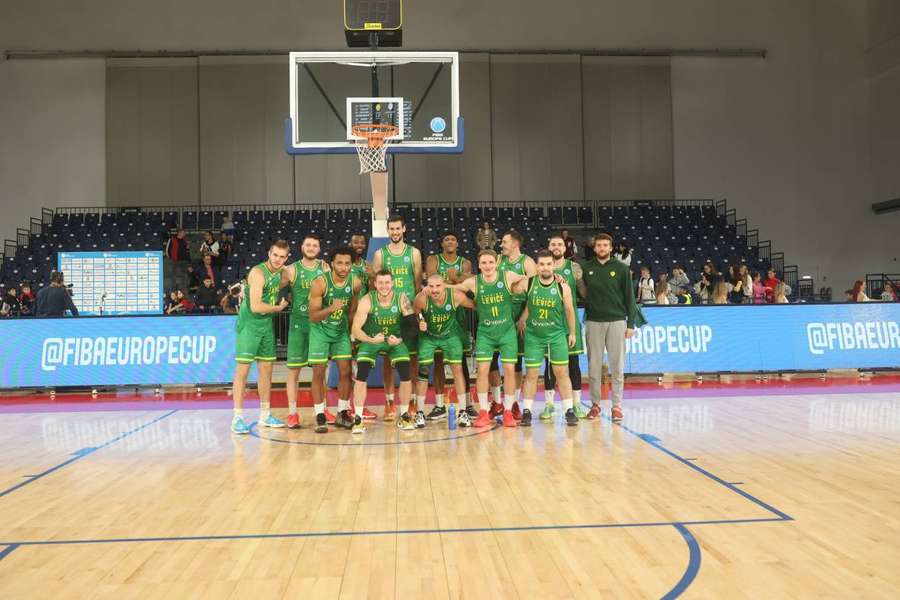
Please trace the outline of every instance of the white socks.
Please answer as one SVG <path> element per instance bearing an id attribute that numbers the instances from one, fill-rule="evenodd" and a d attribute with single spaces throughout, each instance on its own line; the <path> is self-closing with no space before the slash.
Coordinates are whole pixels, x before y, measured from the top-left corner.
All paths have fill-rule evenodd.
<path id="1" fill-rule="evenodd" d="M 394 404 L 394 394 L 392 393 L 386 393 L 386 403 Z"/>
<path id="2" fill-rule="evenodd" d="M 264 402 L 261 398 L 260 403 L 260 414 L 259 421 L 265 421 L 270 415 L 270 402 Z"/>
<path id="3" fill-rule="evenodd" d="M 549 389 L 551 390 L 545 390 L 544 396 L 546 404 L 553 405 L 554 401 L 555 394 L 555 390 L 553 389 Z"/>
<path id="4" fill-rule="evenodd" d="M 324 414 L 326 406 L 327 405 L 323 402 L 318 404 L 314 404 L 314 409 L 316 414 Z"/>
<path id="5" fill-rule="evenodd" d="M 292 414 L 297 412 L 297 407 L 296 396 L 292 397 L 288 397 L 288 402 L 289 414 Z"/>
<path id="6" fill-rule="evenodd" d="M 524 398 L 524 409 L 530 411 L 532 410 L 534 399 L 530 399 L 526 398 L 525 400 Z"/>
<path id="7" fill-rule="evenodd" d="M 442 394 L 435 394 L 435 405 L 438 407 L 443 407 L 444 405 L 444 395 Z"/>
<path id="8" fill-rule="evenodd" d="M 574 396 L 574 400 L 579 404 L 581 404 L 581 398 L 582 390 L 580 389 L 575 389 L 577 390 L 573 390 Z"/>
<path id="9" fill-rule="evenodd" d="M 463 393 L 465 394 L 458 395 L 458 407 L 462 409 L 463 409 L 468 406 L 469 402 L 468 395 L 468 393 Z"/>
<path id="10" fill-rule="evenodd" d="M 515 401 L 515 394 L 509 395 L 504 396 L 504 410 L 511 410 Z"/>
<path id="11" fill-rule="evenodd" d="M 237 417 L 243 418 L 243 412 L 241 408 L 234 408 L 233 411 L 234 415 L 233 413 L 234 418 L 239 418 Z"/>
<path id="12" fill-rule="evenodd" d="M 478 397 L 480 410 L 484 410 L 485 411 L 489 410 L 490 406 L 488 402 L 488 394 L 479 392 Z"/>
<path id="13" fill-rule="evenodd" d="M 574 404 L 573 399 L 569 398 L 569 399 L 562 399 L 564 410 L 568 411 L 568 410 L 573 408 Z"/>
<path id="14" fill-rule="evenodd" d="M 502 390 L 501 386 L 491 387 L 492 394 L 492 398 L 493 402 L 498 403 L 502 402 Z"/>
<path id="15" fill-rule="evenodd" d="M 338 411 L 347 410 L 349 410 L 350 404 L 349 400 L 342 399 L 338 399 Z"/>

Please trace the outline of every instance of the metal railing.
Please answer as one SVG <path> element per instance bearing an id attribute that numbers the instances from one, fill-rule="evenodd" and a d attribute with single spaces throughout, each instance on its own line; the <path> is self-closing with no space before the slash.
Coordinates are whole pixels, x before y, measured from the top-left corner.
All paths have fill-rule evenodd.
<path id="1" fill-rule="evenodd" d="M 866 286 L 866 295 L 871 299 L 879 299 L 886 283 L 890 283 L 894 287 L 895 293 L 900 293 L 900 286 L 897 285 L 900 280 L 900 274 L 874 273 L 876 274 L 866 274 L 865 284 Z"/>

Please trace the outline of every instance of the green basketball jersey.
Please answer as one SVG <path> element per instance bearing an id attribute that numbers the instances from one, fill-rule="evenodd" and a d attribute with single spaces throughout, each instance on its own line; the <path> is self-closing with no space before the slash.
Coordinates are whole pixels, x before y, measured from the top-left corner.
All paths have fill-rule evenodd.
<path id="1" fill-rule="evenodd" d="M 369 275 L 368 271 L 369 265 L 365 259 L 361 259 L 359 263 L 354 262 L 351 266 L 351 271 L 361 283 L 360 292 L 360 296 L 364 295 L 367 292 Z"/>
<path id="2" fill-rule="evenodd" d="M 327 318 L 320 322 L 315 324 L 321 327 L 335 331 L 344 332 L 349 332 L 348 321 L 348 312 L 352 298 L 354 282 L 354 276 L 352 272 L 348 274 L 346 280 L 339 286 L 335 284 L 332 271 L 322 274 L 326 285 L 326 289 L 323 299 L 322 308 L 330 306 L 334 301 L 339 299 L 343 301 L 343 307 L 331 313 Z"/>
<path id="3" fill-rule="evenodd" d="M 525 261 L 526 257 L 523 253 L 514 261 L 510 261 L 507 256 L 503 255 L 497 269 L 500 273 L 511 272 L 521 276 L 525 276 Z M 517 317 L 520 315 L 526 302 L 526 293 L 512 295 L 513 314 Z"/>
<path id="4" fill-rule="evenodd" d="M 398 256 L 391 253 L 387 245 L 380 249 L 382 260 L 382 268 L 391 271 L 393 278 L 393 286 L 395 291 L 405 293 L 408 298 L 414 298 L 417 292 L 415 279 L 413 253 L 413 248 L 408 244 L 404 244 L 404 249 Z"/>
<path id="5" fill-rule="evenodd" d="M 503 274 L 498 272 L 497 280 L 492 283 L 486 282 L 481 274 L 477 275 L 475 299 L 479 320 L 479 331 L 486 330 L 500 331 L 510 327 L 514 327 L 513 316 L 512 296 L 505 281 Z"/>
<path id="6" fill-rule="evenodd" d="M 450 336 L 459 334 L 457 316 L 458 310 L 454 303 L 452 290 L 448 289 L 442 302 L 436 303 L 431 296 L 426 296 L 426 306 L 423 312 L 426 322 L 428 335 L 439 338 L 445 338 Z"/>
<path id="7" fill-rule="evenodd" d="M 553 281 L 548 285 L 544 285 L 536 275 L 530 280 L 527 295 L 528 318 L 526 323 L 528 332 L 543 335 L 548 335 L 560 332 L 569 333 L 566 318 L 561 285 Z"/>
<path id="8" fill-rule="evenodd" d="M 402 316 L 399 303 L 400 293 L 395 289 L 390 303 L 387 307 L 381 306 L 378 300 L 377 290 L 373 290 L 368 293 L 370 299 L 371 305 L 363 330 L 367 335 L 372 336 L 382 333 L 386 338 L 391 335 L 401 337 L 401 320 Z"/>
<path id="9" fill-rule="evenodd" d="M 459 255 L 454 262 L 448 262 L 444 259 L 442 254 L 437 254 L 437 271 L 443 278 L 445 282 L 448 281 L 448 271 L 452 269 L 456 269 L 458 275 L 462 273 L 463 258 Z"/>
<path id="10" fill-rule="evenodd" d="M 559 268 L 554 269 L 554 273 L 563 277 L 569 287 L 572 297 L 573 303 L 575 303 L 578 296 L 576 280 L 574 270 L 574 266 L 572 261 L 567 258 Z"/>
<path id="11" fill-rule="evenodd" d="M 308 304 L 309 292 L 312 281 L 324 274 L 323 264 L 321 260 L 316 260 L 314 268 L 308 268 L 300 261 L 294 262 L 295 272 L 295 277 L 291 287 L 292 291 L 292 305 L 291 312 L 292 318 L 298 318 L 307 320 L 306 328 L 308 325 Z"/>
<path id="12" fill-rule="evenodd" d="M 237 325 L 239 329 L 245 326 L 262 326 L 271 327 L 271 323 L 274 313 L 261 314 L 252 312 L 250 304 L 250 288 L 249 283 L 244 285 L 244 299 L 241 303 L 238 313 Z M 261 271 L 264 277 L 262 296 L 262 302 L 272 305 L 278 305 L 278 297 L 281 286 L 281 270 L 273 273 L 268 268 L 264 261 L 255 267 Z"/>

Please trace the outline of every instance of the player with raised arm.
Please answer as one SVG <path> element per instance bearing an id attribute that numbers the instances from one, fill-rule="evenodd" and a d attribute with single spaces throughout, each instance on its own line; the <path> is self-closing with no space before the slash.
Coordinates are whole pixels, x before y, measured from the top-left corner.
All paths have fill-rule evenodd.
<path id="1" fill-rule="evenodd" d="M 447 232 L 441 238 L 442 252 L 428 257 L 425 266 L 426 275 L 439 274 L 447 284 L 456 284 L 472 276 L 471 262 L 458 254 L 458 239 L 455 233 Z M 469 308 L 461 308 L 455 312 L 459 326 L 457 330 L 463 349 L 463 358 L 461 365 L 464 381 L 463 395 L 457 397 L 461 407 L 468 411 L 470 419 L 477 417 L 477 411 L 470 402 L 469 393 L 471 382 L 466 356 L 471 354 L 472 348 L 471 336 L 469 332 Z M 446 409 L 444 405 L 445 376 L 444 369 L 444 355 L 440 351 L 434 355 L 434 372 L 435 406 L 426 418 L 430 420 L 438 420 L 446 417 Z M 454 383 L 459 395 L 460 386 Z M 421 360 L 421 352 L 418 359 Z M 422 396 L 421 390 L 418 395 Z"/>
<path id="2" fill-rule="evenodd" d="M 289 243 L 283 240 L 278 240 L 269 247 L 268 260 L 250 269 L 244 292 L 244 300 L 240 305 L 236 326 L 236 366 L 232 391 L 233 397 L 234 414 L 231 429 L 235 434 L 249 434 L 250 428 L 243 419 L 243 401 L 247 378 L 252 364 L 256 362 L 258 369 L 258 388 L 260 399 L 260 425 L 270 427 L 284 427 L 284 423 L 270 414 L 272 370 L 276 355 L 273 321 L 273 315 L 284 310 L 288 305 L 287 299 L 278 300 L 282 284 L 282 269 L 289 255 Z"/>
<path id="3" fill-rule="evenodd" d="M 300 428 L 300 422 L 297 407 L 297 386 L 301 368 L 308 365 L 309 337 L 310 331 L 309 310 L 309 292 L 312 282 L 329 270 L 327 263 L 318 258 L 320 251 L 320 241 L 317 235 L 309 233 L 305 236 L 301 245 L 301 259 L 285 267 L 282 272 L 283 283 L 290 286 L 292 294 L 290 319 L 287 348 L 287 372 L 286 390 L 288 402 L 288 414 L 286 425 L 290 428 Z"/>
<path id="4" fill-rule="evenodd" d="M 553 254 L 553 272 L 561 276 L 566 282 L 570 290 L 573 300 L 576 305 L 580 287 L 583 287 L 583 272 L 581 267 L 577 262 L 565 258 L 566 246 L 566 241 L 561 234 L 553 234 L 548 241 L 548 250 Z M 580 364 L 580 355 L 584 354 L 585 350 L 581 323 L 578 319 L 576 310 L 576 344 L 569 352 L 568 372 L 574 396 L 574 413 L 579 418 L 596 418 L 599 413 L 593 416 L 585 410 L 581 402 L 582 382 L 582 376 Z M 545 402 L 543 410 L 540 415 L 541 420 L 551 420 L 554 410 L 554 389 L 557 384 L 555 374 L 557 370 L 549 362 L 544 376 Z"/>
<path id="5" fill-rule="evenodd" d="M 419 316 L 419 331 L 418 346 L 419 356 L 417 388 L 419 398 L 424 397 L 427 391 L 430 366 L 434 363 L 436 380 L 438 367 L 435 358 L 437 351 L 443 357 L 443 361 L 450 365 L 458 398 L 461 403 L 467 394 L 466 381 L 463 372 L 463 343 L 459 331 L 458 311 L 475 306 L 464 292 L 447 288 L 441 274 L 433 273 L 428 277 L 426 287 L 415 299 L 413 309 Z M 442 403 L 428 416 L 428 420 L 438 420 L 446 417 L 446 410 Z M 457 418 L 461 426 L 468 427 L 471 423 L 470 415 L 461 409 Z M 443 410 L 435 417 L 435 412 L 439 408 Z"/>
<path id="6" fill-rule="evenodd" d="M 391 271 L 384 269 L 375 272 L 374 289 L 361 298 L 352 325 L 353 338 L 360 342 L 357 352 L 357 370 L 354 386 L 354 406 L 356 413 L 353 424 L 353 433 L 362 433 L 366 429 L 361 417 L 367 394 L 367 379 L 379 353 L 385 354 L 385 362 L 389 362 L 391 368 L 397 368 L 400 375 L 399 397 L 401 403 L 408 402 L 411 394 L 410 359 L 407 343 L 414 346 L 417 335 L 418 327 L 409 297 L 396 289 Z M 407 409 L 400 417 L 397 427 L 406 430 L 425 426 L 424 415 L 415 419 Z"/>
<path id="7" fill-rule="evenodd" d="M 487 398 L 488 394 L 490 366 L 495 352 L 499 352 L 499 356 L 504 372 L 503 426 L 515 427 L 517 423 L 512 413 L 513 404 L 515 400 L 515 366 L 518 356 L 518 343 L 513 315 L 512 294 L 527 292 L 528 278 L 510 271 L 500 272 L 497 267 L 497 255 L 492 249 L 484 249 L 479 252 L 478 263 L 480 274 L 452 287 L 461 291 L 473 293 L 479 321 L 475 344 L 477 368 L 476 386 L 480 405 L 479 415 L 473 425 L 482 428 L 492 423 Z"/>
<path id="8" fill-rule="evenodd" d="M 406 225 L 402 216 L 394 216 L 389 218 L 387 222 L 389 242 L 374 254 L 372 264 L 372 274 L 386 268 L 392 273 L 394 289 L 412 299 L 420 291 L 422 278 L 422 256 L 419 250 L 405 242 Z M 393 403 L 393 370 L 386 360 L 383 367 L 384 383 L 386 395 L 385 420 L 393 420 L 396 415 Z M 410 348 L 410 362 L 413 372 L 417 369 L 416 348 Z M 417 405 L 415 404 L 407 409 L 417 414 Z M 410 400 L 416 402 L 415 393 Z"/>
<path id="9" fill-rule="evenodd" d="M 531 278 L 528 286 L 526 306 L 517 324 L 519 331 L 524 334 L 524 359 L 526 371 L 524 390 L 524 407 L 521 426 L 530 426 L 532 422 L 532 409 L 536 392 L 538 374 L 547 354 L 559 385 L 565 411 L 566 424 L 572 426 L 577 425 L 578 419 L 573 409 L 572 389 L 568 371 L 570 349 L 575 348 L 577 340 L 576 329 L 577 325 L 572 292 L 567 283 L 560 283 L 554 273 L 554 254 L 548 250 L 541 250 L 537 256 L 537 276 Z"/>
<path id="10" fill-rule="evenodd" d="M 338 411 L 335 424 L 350 429 L 353 424 L 349 403 L 351 388 L 351 361 L 352 355 L 349 324 L 357 305 L 361 282 L 351 273 L 353 251 L 344 245 L 331 251 L 331 269 L 313 281 L 309 293 L 309 317 L 311 324 L 309 347 L 309 363 L 313 369 L 313 382 L 312 387 L 316 418 L 316 433 L 327 433 L 325 377 L 328 361 L 333 359 L 339 370 L 338 393 Z"/>

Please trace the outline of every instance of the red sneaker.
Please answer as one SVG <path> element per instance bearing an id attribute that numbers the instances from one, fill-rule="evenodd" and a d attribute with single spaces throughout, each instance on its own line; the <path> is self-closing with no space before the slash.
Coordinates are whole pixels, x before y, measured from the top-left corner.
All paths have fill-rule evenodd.
<path id="1" fill-rule="evenodd" d="M 375 420 L 377 419 L 377 415 L 371 411 L 366 407 L 364 407 L 362 414 L 362 418 L 365 420 Z"/>
<path id="2" fill-rule="evenodd" d="M 324 410 L 324 414 L 326 418 L 326 422 L 329 424 L 333 424 L 336 422 L 336 418 L 334 414 L 330 413 L 330 412 L 327 408 Z"/>
<path id="3" fill-rule="evenodd" d="M 287 428 L 296 429 L 300 427 L 300 422 L 298 413 L 290 413 L 287 418 L 286 423 Z"/>
<path id="4" fill-rule="evenodd" d="M 614 406 L 611 411 L 611 417 L 613 422 L 618 423 L 623 420 L 623 412 L 620 406 Z"/>
<path id="5" fill-rule="evenodd" d="M 486 427 L 492 425 L 493 419 L 486 410 L 480 410 L 478 416 L 472 425 L 475 427 Z"/>
<path id="6" fill-rule="evenodd" d="M 503 427 L 516 427 L 518 424 L 511 410 L 506 410 L 503 414 Z"/>
<path id="7" fill-rule="evenodd" d="M 588 419 L 591 420 L 599 418 L 601 414 L 601 410 L 600 406 L 596 404 L 592 404 L 587 416 Z"/>
<path id="8" fill-rule="evenodd" d="M 513 403 L 511 411 L 513 417 L 517 422 L 522 420 L 522 413 L 519 406 L 517 401 Z"/>
<path id="9" fill-rule="evenodd" d="M 490 418 L 494 418 L 504 413 L 504 408 L 502 403 L 492 402 L 489 414 Z"/>

